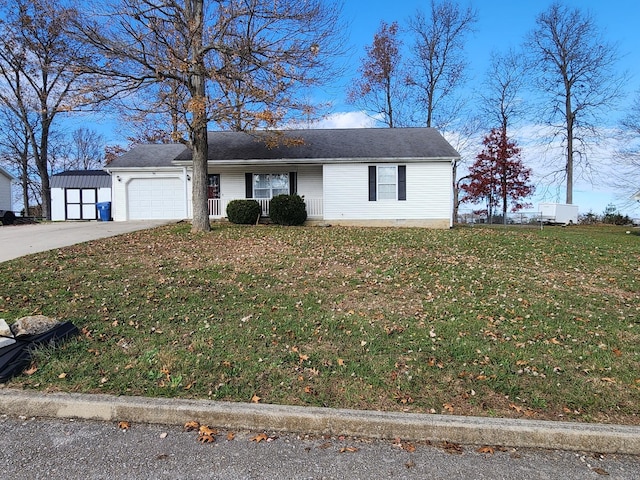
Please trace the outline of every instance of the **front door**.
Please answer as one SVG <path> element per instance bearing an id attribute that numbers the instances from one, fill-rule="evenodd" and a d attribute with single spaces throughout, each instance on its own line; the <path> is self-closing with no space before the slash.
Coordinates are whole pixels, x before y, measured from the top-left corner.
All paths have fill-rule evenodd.
<path id="1" fill-rule="evenodd" d="M 221 211 L 220 192 L 220 174 L 208 174 L 208 192 L 209 214 L 217 217 L 222 215 Z"/>

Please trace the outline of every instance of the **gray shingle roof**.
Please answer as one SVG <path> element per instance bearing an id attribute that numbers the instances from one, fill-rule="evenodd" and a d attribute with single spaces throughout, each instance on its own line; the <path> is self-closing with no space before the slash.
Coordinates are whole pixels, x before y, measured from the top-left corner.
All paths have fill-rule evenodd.
<path id="1" fill-rule="evenodd" d="M 107 169 L 114 168 L 147 167 L 168 167 L 173 166 L 172 161 L 182 152 L 188 149 L 182 144 L 140 144 L 135 146 L 130 150 L 114 160 L 106 167 Z"/>
<path id="2" fill-rule="evenodd" d="M 107 172 L 100 170 L 70 170 L 53 175 L 50 180 L 50 184 L 51 188 L 111 188 L 111 177 Z"/>
<path id="3" fill-rule="evenodd" d="M 237 162 L 261 160 L 312 160 L 387 159 L 439 159 L 450 160 L 460 156 L 436 129 L 428 128 L 379 128 L 377 129 L 350 129 L 286 130 L 278 133 L 261 131 L 251 132 L 209 132 L 209 161 L 216 162 L 233 161 Z M 173 161 L 191 161 L 191 151 L 183 146 L 173 145 L 139 145 L 112 162 L 107 168 L 130 167 L 152 167 L 171 166 Z M 300 139 L 304 140 L 302 145 L 296 145 Z"/>

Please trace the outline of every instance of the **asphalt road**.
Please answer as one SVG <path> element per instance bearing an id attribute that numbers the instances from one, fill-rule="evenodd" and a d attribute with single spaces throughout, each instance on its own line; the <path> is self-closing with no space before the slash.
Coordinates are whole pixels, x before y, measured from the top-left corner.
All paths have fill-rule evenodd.
<path id="1" fill-rule="evenodd" d="M 10 479 L 204 479 L 528 479 L 595 479 L 604 477 L 612 479 L 640 479 L 640 457 L 512 448 L 481 454 L 476 446 L 460 446 L 459 450 L 438 445 L 416 444 L 412 446 L 385 440 L 365 440 L 337 437 L 323 438 L 265 432 L 268 439 L 257 442 L 256 438 L 261 432 L 233 432 L 233 439 L 228 439 L 229 431 L 218 431 L 215 443 L 199 443 L 197 432 L 188 432 L 177 426 L 133 424 L 126 430 L 119 429 L 117 423 L 60 419 L 52 420 L 1 415 L 0 420 L 0 477 Z"/>
<path id="2" fill-rule="evenodd" d="M 135 231 L 147 229 L 166 224 L 171 222 L 164 220 L 147 220 L 145 221 L 110 222 L 91 221 L 87 222 L 51 222 L 35 224 L 0 226 L 0 263 L 29 254 L 50 250 L 89 241 L 118 235 Z"/>

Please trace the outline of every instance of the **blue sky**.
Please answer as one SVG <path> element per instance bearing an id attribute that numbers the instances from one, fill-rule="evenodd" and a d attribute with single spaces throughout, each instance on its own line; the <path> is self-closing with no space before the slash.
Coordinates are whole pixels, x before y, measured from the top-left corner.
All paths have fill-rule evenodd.
<path id="1" fill-rule="evenodd" d="M 477 88 L 484 77 L 492 51 L 503 51 L 520 46 L 528 32 L 534 28 L 537 15 L 550 7 L 552 0 L 474 0 L 469 2 L 459 0 L 461 6 L 471 5 L 478 12 L 478 20 L 475 26 L 475 32 L 469 36 L 465 50 L 469 63 L 469 88 Z M 606 39 L 617 44 L 621 59 L 619 64 L 621 71 L 627 71 L 630 77 L 627 89 L 629 101 L 633 93 L 640 89 L 640 0 L 564 0 L 562 4 L 591 13 Z M 346 0 L 344 9 L 345 19 L 350 23 L 350 30 L 353 60 L 350 64 L 350 72 L 343 81 L 345 86 L 355 76 L 366 45 L 370 44 L 382 20 L 388 23 L 397 21 L 402 27 L 418 8 L 428 13 L 430 6 L 430 0 Z M 581 214 L 590 211 L 601 214 L 609 203 L 620 204 L 621 211 L 640 218 L 640 210 L 627 206 L 623 207 L 619 197 L 604 184 L 600 184 L 596 181 L 578 181 L 574 189 L 574 203 L 579 203 Z M 336 112 L 351 112 L 339 117 L 338 126 L 361 126 L 363 119 L 354 113 L 355 108 L 344 101 L 344 89 L 338 89 L 333 101 Z M 535 200 L 564 202 L 564 188 L 556 189 L 545 189 L 545 196 L 539 195 Z M 619 111 L 611 111 L 606 121 L 612 124 L 621 117 L 626 102 L 621 102 Z M 606 169 L 606 157 L 599 160 Z"/>
<path id="2" fill-rule="evenodd" d="M 344 20 L 349 25 L 350 55 L 346 62 L 349 67 L 343 78 L 337 79 L 334 86 L 318 90 L 319 100 L 332 102 L 335 114 L 323 126 L 328 127 L 354 127 L 373 126 L 373 122 L 345 100 L 347 87 L 356 75 L 366 45 L 370 45 L 382 19 L 388 23 L 396 21 L 402 26 L 407 24 L 407 20 L 419 9 L 428 12 L 430 8 L 430 0 L 344 0 Z M 474 32 L 469 36 L 465 50 L 469 63 L 469 89 L 476 89 L 481 85 L 492 53 L 519 47 L 528 32 L 534 28 L 537 15 L 548 8 L 553 0 L 458 0 L 461 6 L 471 5 L 477 12 L 478 18 Z M 630 81 L 627 88 L 629 97 L 640 88 L 640 0 L 563 0 L 563 4 L 572 7 L 577 7 L 592 14 L 607 39 L 618 44 L 621 57 L 620 68 L 630 73 Z M 639 208 L 623 207 L 618 195 L 605 185 L 594 182 L 578 181 L 574 189 L 574 203 L 579 204 L 581 214 L 590 211 L 601 214 L 609 203 L 619 204 L 622 212 L 640 218 L 640 204 L 636 204 Z M 533 203 L 536 208 L 539 201 L 564 202 L 564 187 L 556 188 L 537 188 L 542 194 L 535 196 Z M 118 141 L 116 132 L 106 126 L 114 124 L 103 118 L 104 134 L 108 141 Z M 622 114 L 622 110 L 611 112 L 608 120 L 613 124 Z M 527 151 L 523 148 L 523 158 L 527 163 Z M 606 158 L 601 160 L 606 170 Z"/>

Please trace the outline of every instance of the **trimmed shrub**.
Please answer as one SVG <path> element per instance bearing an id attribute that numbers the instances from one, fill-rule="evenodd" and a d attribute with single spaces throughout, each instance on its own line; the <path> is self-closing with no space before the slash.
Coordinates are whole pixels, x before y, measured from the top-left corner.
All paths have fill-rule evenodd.
<path id="1" fill-rule="evenodd" d="M 255 224 L 260 216 L 261 214 L 261 208 L 259 204 L 256 200 L 231 200 L 227 206 L 226 211 L 227 217 L 230 222 L 237 224 Z"/>
<path id="2" fill-rule="evenodd" d="M 269 209 L 269 216 L 274 223 L 281 225 L 301 225 L 306 221 L 307 217 L 306 206 L 303 199 L 298 195 L 279 195 L 271 198 Z"/>

